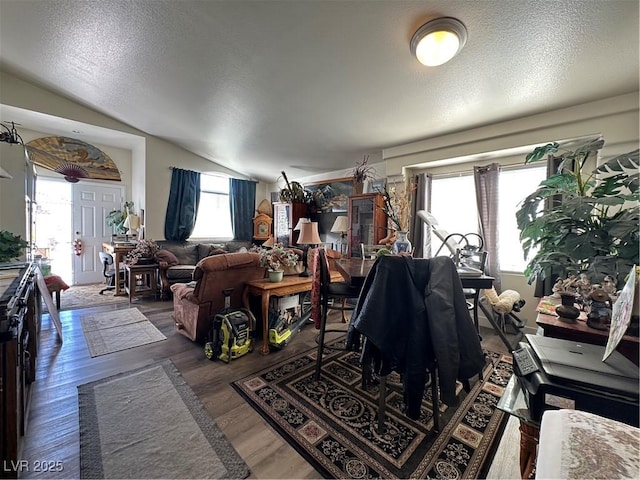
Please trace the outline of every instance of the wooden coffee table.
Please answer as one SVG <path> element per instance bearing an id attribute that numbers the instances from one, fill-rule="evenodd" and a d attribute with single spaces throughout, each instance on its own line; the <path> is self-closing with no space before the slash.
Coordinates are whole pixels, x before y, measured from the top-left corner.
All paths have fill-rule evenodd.
<path id="1" fill-rule="evenodd" d="M 267 279 L 251 280 L 245 284 L 245 289 L 243 293 L 243 303 L 245 308 L 249 309 L 249 295 L 261 296 L 262 324 L 262 329 L 263 341 L 260 353 L 267 356 L 270 352 L 269 347 L 268 317 L 269 309 L 269 300 L 272 295 L 279 297 L 307 292 L 311 290 L 312 286 L 312 277 L 303 277 L 296 275 L 290 275 L 284 277 L 281 282 L 271 282 Z M 343 278 L 339 272 L 331 272 L 331 281 L 341 281 Z"/>

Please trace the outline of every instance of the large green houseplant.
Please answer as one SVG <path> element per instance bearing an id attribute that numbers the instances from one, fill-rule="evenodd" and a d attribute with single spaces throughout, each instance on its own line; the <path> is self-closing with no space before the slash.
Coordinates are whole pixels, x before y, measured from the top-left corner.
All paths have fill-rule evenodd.
<path id="1" fill-rule="evenodd" d="M 4 263 L 9 262 L 19 257 L 28 246 L 28 244 L 20 235 L 16 235 L 3 229 L 0 233 L 0 263 Z"/>
<path id="2" fill-rule="evenodd" d="M 129 201 L 124 203 L 124 208 L 121 210 L 113 210 L 109 212 L 106 216 L 106 224 L 112 227 L 115 234 L 121 234 L 126 233 L 127 229 L 124 224 L 128 215 L 133 209 L 133 202 Z"/>
<path id="3" fill-rule="evenodd" d="M 605 275 L 611 275 L 618 279 L 619 286 L 633 264 L 638 264 L 640 260 L 639 233 L 639 201 L 638 150 L 615 157 L 595 168 L 596 153 L 604 146 L 604 139 L 586 141 L 572 150 L 567 150 L 554 142 L 537 148 L 526 157 L 525 164 L 540 161 L 553 154 L 559 162 L 558 171 L 542 182 L 536 190 L 523 200 L 516 217 L 525 258 L 529 257 L 530 252 L 535 252 L 525 271 L 530 283 L 536 280 L 564 278 L 572 274 L 586 273 L 592 283 L 601 283 Z"/>

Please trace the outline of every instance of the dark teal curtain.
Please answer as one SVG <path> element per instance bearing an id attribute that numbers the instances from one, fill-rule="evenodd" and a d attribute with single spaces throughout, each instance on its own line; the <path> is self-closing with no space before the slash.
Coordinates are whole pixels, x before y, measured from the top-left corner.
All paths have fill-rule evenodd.
<path id="1" fill-rule="evenodd" d="M 232 227 L 235 240 L 251 241 L 253 236 L 253 220 L 255 209 L 256 187 L 256 182 L 252 181 L 231 178 L 229 188 L 229 197 Z"/>
<path id="2" fill-rule="evenodd" d="M 173 168 L 171 182 L 171 186 L 165 220 L 165 240 L 171 240 L 184 241 L 190 236 L 194 228 L 200 199 L 200 174 L 201 173 L 177 168 Z"/>

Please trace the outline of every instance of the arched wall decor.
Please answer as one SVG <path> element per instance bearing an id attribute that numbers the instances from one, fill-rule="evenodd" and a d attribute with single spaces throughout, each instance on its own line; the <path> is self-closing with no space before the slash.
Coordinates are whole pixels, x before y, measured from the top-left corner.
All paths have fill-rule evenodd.
<path id="1" fill-rule="evenodd" d="M 58 136 L 52 136 L 35 139 L 25 145 L 30 159 L 34 164 L 59 173 L 63 175 L 67 181 L 74 183 L 83 178 L 103 180 L 121 181 L 120 173 L 116 165 L 110 157 L 95 146 L 74 138 Z"/>

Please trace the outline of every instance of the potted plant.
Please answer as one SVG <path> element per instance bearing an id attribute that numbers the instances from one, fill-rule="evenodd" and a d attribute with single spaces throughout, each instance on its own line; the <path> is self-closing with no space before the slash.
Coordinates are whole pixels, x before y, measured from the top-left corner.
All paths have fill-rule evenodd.
<path id="1" fill-rule="evenodd" d="M 113 210 L 107 214 L 106 219 L 107 225 L 112 227 L 115 234 L 120 234 L 124 233 L 128 230 L 124 225 L 126 219 L 133 207 L 133 202 L 129 201 L 124 203 L 124 210 Z"/>
<path id="2" fill-rule="evenodd" d="M 364 182 L 368 179 L 375 180 L 376 172 L 372 166 L 368 165 L 369 155 L 364 155 L 362 162 L 357 162 L 352 172 L 353 181 L 354 185 L 354 194 L 361 194 L 363 191 Z"/>
<path id="3" fill-rule="evenodd" d="M 283 170 L 281 173 L 286 184 L 286 187 L 282 188 L 279 193 L 280 201 L 285 202 L 311 203 L 313 200 L 311 192 L 305 189 L 300 183 L 295 181 L 289 182 L 286 174 Z"/>
<path id="4" fill-rule="evenodd" d="M 0 263 L 6 263 L 19 257 L 23 252 L 23 250 L 29 245 L 26 241 L 22 239 L 20 235 L 16 235 L 3 229 L 0 233 Z"/>
<path id="5" fill-rule="evenodd" d="M 385 186 L 382 192 L 383 202 L 382 209 L 388 218 L 391 224 L 391 230 L 395 231 L 391 234 L 391 238 L 395 237 L 392 242 L 392 251 L 395 253 L 406 252 L 410 253 L 412 250 L 412 245 L 408 237 L 409 224 L 411 216 L 411 207 L 412 195 L 418 186 L 411 181 L 408 185 L 404 185 L 399 189 L 395 184 L 389 189 Z"/>
<path id="6" fill-rule="evenodd" d="M 595 159 L 597 153 L 604 145 L 604 140 L 598 138 L 579 145 L 573 150 L 567 150 L 554 142 L 537 148 L 526 157 L 525 164 L 545 160 L 548 155 L 560 152 L 558 171 L 540 184 L 538 189 L 525 198 L 516 214 L 516 218 L 525 258 L 534 253 L 525 271 L 530 284 L 536 280 L 563 278 L 584 273 L 592 283 L 600 283 L 607 274 L 617 279 L 620 287 L 623 278 L 633 264 L 640 262 L 638 225 L 640 216 L 639 204 L 638 150 L 612 158 L 593 170 L 587 165 L 588 160 Z"/>
<path id="7" fill-rule="evenodd" d="M 290 250 L 284 248 L 282 243 L 277 243 L 271 248 L 257 247 L 251 250 L 257 252 L 260 256 L 260 265 L 266 267 L 271 281 L 277 282 L 282 280 L 284 272 L 283 267 L 293 267 L 297 266 L 299 259 L 298 255 Z"/>
<path id="8" fill-rule="evenodd" d="M 125 256 L 124 260 L 127 265 L 144 264 L 154 263 L 155 259 L 155 255 L 158 251 L 159 247 L 156 242 L 152 240 L 143 239 L 138 241 L 134 249 L 133 249 Z"/>

